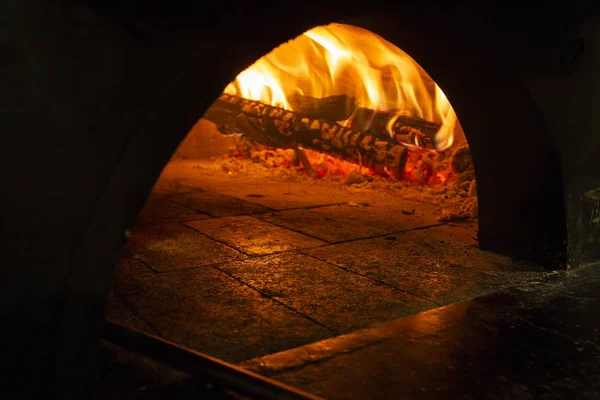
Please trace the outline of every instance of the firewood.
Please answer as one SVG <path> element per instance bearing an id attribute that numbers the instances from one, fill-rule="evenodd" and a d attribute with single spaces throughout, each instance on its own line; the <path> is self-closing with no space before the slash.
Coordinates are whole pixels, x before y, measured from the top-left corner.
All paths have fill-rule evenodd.
<path id="1" fill-rule="evenodd" d="M 322 98 L 316 98 L 308 96 L 294 95 L 287 98 L 296 115 L 303 117 L 333 121 L 342 121 L 347 119 L 351 116 L 355 109 L 355 98 L 345 95 L 339 95 Z M 226 95 L 229 100 L 225 102 L 223 96 L 219 97 L 208 109 L 203 117 L 213 122 L 218 126 L 222 126 L 224 130 L 230 129 L 226 134 L 235 133 L 244 133 L 242 132 L 237 132 L 233 129 L 236 125 L 234 119 L 242 112 L 241 108 L 245 101 L 249 101 L 233 95 Z M 232 99 L 239 99 L 244 101 L 232 101 Z"/>
<path id="2" fill-rule="evenodd" d="M 453 169 L 455 173 L 459 174 L 469 170 L 473 170 L 473 163 L 470 148 L 466 142 L 456 149 L 453 154 L 451 164 Z"/>
<path id="3" fill-rule="evenodd" d="M 344 160 L 362 164 L 377 171 L 389 170 L 397 177 L 401 177 L 407 158 L 407 148 L 390 140 L 382 140 L 369 133 L 357 131 L 343 126 L 335 122 L 300 116 L 295 113 L 257 101 L 245 100 L 238 97 L 223 94 L 219 101 L 242 103 L 242 113 L 253 128 L 253 132 L 259 132 L 263 133 L 263 139 L 257 142 L 276 147 L 285 147 L 289 148 L 300 147 L 314 150 L 333 155 Z"/>
<path id="4" fill-rule="evenodd" d="M 364 108 L 358 108 L 349 121 L 348 125 L 357 130 L 371 133 L 382 137 L 386 135 L 390 136 L 390 132 L 398 142 L 419 145 L 425 147 L 433 148 L 432 141 L 433 138 L 440 128 L 441 124 L 425 120 L 416 116 L 398 114 L 400 113 L 394 110 L 384 111 L 380 111 Z"/>

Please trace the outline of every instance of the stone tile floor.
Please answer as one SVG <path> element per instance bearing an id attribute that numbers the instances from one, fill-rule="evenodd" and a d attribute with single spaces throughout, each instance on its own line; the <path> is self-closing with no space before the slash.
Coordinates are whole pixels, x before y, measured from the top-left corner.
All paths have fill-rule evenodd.
<path id="1" fill-rule="evenodd" d="M 600 348 L 599 331 L 600 270 L 596 264 L 571 271 L 557 271 L 547 274 L 538 281 L 521 284 L 472 299 L 407 317 L 355 332 L 246 362 L 241 366 L 327 399 L 568 399 L 598 399 L 600 392 Z"/>
<path id="2" fill-rule="evenodd" d="M 236 176 L 204 170 L 191 162 L 171 162 L 163 172 L 139 217 L 119 267 L 108 309 L 108 317 L 230 362 L 238 363 L 370 327 L 423 311 L 538 279 L 546 273 L 538 267 L 479 250 L 476 246 L 476 225 L 472 222 L 457 224 L 438 224 L 434 206 L 377 192 L 355 191 L 326 182 L 254 179 L 250 176 Z"/>

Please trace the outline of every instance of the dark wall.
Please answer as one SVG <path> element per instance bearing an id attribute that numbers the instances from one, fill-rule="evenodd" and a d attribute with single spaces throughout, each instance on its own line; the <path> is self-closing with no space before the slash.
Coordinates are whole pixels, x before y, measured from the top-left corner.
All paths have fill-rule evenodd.
<path id="1" fill-rule="evenodd" d="M 229 80 L 264 53 L 315 25 L 356 17 L 364 11 L 357 6 L 320 4 L 318 12 L 296 3 L 249 5 L 240 9 L 227 2 L 221 10 L 187 9 L 174 2 L 49 2 L 41 0 L 8 0 L 1 4 L 0 49 L 3 55 L 2 104 L 3 129 L 0 177 L 4 190 L 0 200 L 2 232 L 0 307 L 7 351 L 3 360 L 13 373 L 3 376 L 7 383 L 19 384 L 21 392 L 49 386 L 76 397 L 89 387 L 87 383 L 99 334 L 109 281 L 125 240 L 125 235 L 159 173 L 185 135 Z M 519 82 L 514 68 L 491 68 L 489 62 L 497 62 L 496 47 L 510 53 L 512 44 L 507 41 L 500 47 L 494 40 L 508 36 L 484 19 L 463 14 L 450 18 L 452 10 L 422 11 L 402 5 L 402 12 L 385 20 L 366 19 L 359 23 L 387 38 L 414 56 L 439 82 L 456 108 L 472 146 L 484 149 L 494 147 L 498 153 L 510 147 L 524 160 L 525 151 L 515 147 L 513 138 L 530 132 L 540 144 L 532 159 L 521 168 L 528 173 L 515 178 L 519 189 L 532 185 L 523 195 L 532 201 L 526 203 L 509 194 L 500 214 L 492 214 L 491 186 L 513 181 L 479 182 L 485 215 L 480 224 L 500 227 L 497 236 L 506 239 L 507 221 L 513 216 L 526 240 L 538 232 L 551 231 L 554 223 L 536 208 L 523 211 L 522 204 L 541 204 L 538 197 L 551 193 L 551 213 L 558 213 L 555 189 L 562 187 L 552 145 L 544 136 L 549 130 L 535 107 L 542 111 L 553 138 L 559 137 L 565 126 L 589 151 L 586 160 L 595 160 L 590 134 L 596 126 L 589 106 L 584 113 L 570 104 L 589 104 L 591 82 L 597 83 L 593 56 L 583 57 L 567 78 L 550 70 L 536 81 L 529 75 L 531 94 Z M 489 94 L 500 91 L 505 98 L 512 92 L 511 114 L 523 127 L 498 129 L 509 134 L 488 139 L 481 132 L 498 123 L 488 106 L 503 109 L 508 105 Z M 476 153 L 477 174 L 501 179 L 506 160 L 494 154 L 497 164 L 486 161 L 487 153 Z M 545 39 L 538 52 L 523 52 L 527 65 L 533 66 L 555 47 L 556 38 Z M 572 184 L 567 197 L 576 203 L 584 185 Z M 531 32 L 515 32 L 520 49 Z M 583 169 L 567 169 L 573 177 L 587 176 Z M 447 24 L 445 30 L 431 23 L 430 15 Z M 398 36 L 402 28 L 411 32 L 412 41 Z M 389 8 L 371 1 L 368 6 L 378 10 Z M 478 82 L 478 89 L 463 85 L 470 80 Z M 530 228 L 532 219 L 543 226 L 538 230 Z M 491 236 L 480 243 L 503 242 Z M 551 100 L 560 88 L 561 102 Z M 563 159 L 577 153 L 564 150 Z M 430 51 L 435 42 L 439 53 Z M 522 68 L 528 74 L 536 68 Z M 594 34 L 594 24 L 586 35 Z"/>
<path id="2" fill-rule="evenodd" d="M 600 103 L 600 20 L 597 14 L 592 14 L 583 24 L 571 24 L 564 27 L 564 33 L 549 63 L 528 76 L 527 83 L 546 119 L 552 135 L 558 145 L 562 162 L 567 207 L 569 235 L 569 265 L 576 266 L 600 260 L 600 221 L 599 217 L 600 159 L 600 119 L 597 114 Z"/>

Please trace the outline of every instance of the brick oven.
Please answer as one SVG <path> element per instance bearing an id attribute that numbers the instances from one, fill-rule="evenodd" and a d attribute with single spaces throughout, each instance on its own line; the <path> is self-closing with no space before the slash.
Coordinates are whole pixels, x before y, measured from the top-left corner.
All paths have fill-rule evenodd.
<path id="1" fill-rule="evenodd" d="M 598 35 L 595 16 L 582 6 L 554 12 L 541 21 L 528 11 L 518 15 L 505 11 L 418 5 L 391 6 L 372 3 L 367 9 L 323 4 L 318 13 L 291 5 L 258 10 L 248 6 L 229 10 L 179 9 L 173 5 L 132 2 L 118 3 L 75 2 L 43 7 L 41 2 L 7 4 L 6 14 L 23 23 L 5 23 L 6 38 L 1 44 L 14 63 L 8 65 L 7 94 L 8 126 L 15 131 L 5 141 L 11 152 L 4 158 L 3 181 L 11 194 L 3 197 L 2 217 L 5 230 L 3 320 L 15 329 L 8 332 L 14 344 L 15 383 L 41 382 L 63 392 L 86 391 L 114 273 L 126 245 L 130 256 L 140 231 L 135 225 L 140 209 L 159 204 L 152 223 L 137 225 L 156 226 L 164 203 L 194 215 L 180 219 L 177 212 L 166 221 L 198 233 L 238 251 L 221 233 L 228 231 L 226 225 L 202 225 L 214 215 L 197 207 L 204 193 L 217 191 L 218 183 L 207 189 L 196 172 L 174 177 L 183 170 L 169 167 L 186 152 L 184 146 L 177 148 L 197 121 L 222 95 L 223 89 L 256 60 L 280 44 L 312 28 L 335 21 L 372 32 L 411 56 L 443 91 L 455 111 L 471 155 L 477 187 L 463 189 L 477 201 L 477 218 L 452 226 L 456 235 L 469 238 L 469 251 L 509 260 L 515 272 L 523 265 L 552 269 L 571 268 L 597 262 L 598 184 L 596 122 L 592 112 L 598 79 L 595 57 Z M 306 204 L 281 208 L 264 203 L 269 196 L 255 187 L 219 210 L 229 213 L 238 205 L 257 208 L 241 215 L 274 226 L 281 225 L 281 214 L 295 207 L 325 218 Z M 353 210 L 335 216 L 351 235 L 366 225 L 352 211 L 373 202 L 348 198 L 315 204 L 319 207 L 348 207 Z M 370 236 L 390 243 L 407 230 L 372 225 Z M 297 221 L 285 228 L 318 242 L 336 244 L 350 239 L 337 237 L 330 240 L 297 225 Z M 429 206 L 411 208 L 409 201 L 395 206 L 374 204 L 409 219 Z M 166 256 L 162 253 L 158 267 L 151 258 L 132 257 L 159 272 Z M 141 275 L 117 276 L 116 286 L 146 279 Z M 415 242 L 428 242 L 428 233 L 408 233 Z M 239 196 L 221 187 L 220 199 Z M 437 223 L 418 221 L 412 228 L 428 228 Z M 271 288 L 261 288 L 261 294 L 279 297 Z M 221 162 L 219 173 L 237 172 Z M 205 183 L 227 179 L 213 174 Z M 287 188 L 278 192 L 282 199 L 290 198 Z M 445 242 L 448 236 L 432 234 L 437 241 Z M 229 274 L 239 281 L 256 278 Z M 327 330 L 327 324 L 310 317 Z M 284 309 L 294 308 L 281 300 Z"/>

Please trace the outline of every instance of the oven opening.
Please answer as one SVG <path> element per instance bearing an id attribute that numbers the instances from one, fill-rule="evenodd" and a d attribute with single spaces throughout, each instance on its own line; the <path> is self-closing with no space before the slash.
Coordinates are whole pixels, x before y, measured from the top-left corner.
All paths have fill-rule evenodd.
<path id="1" fill-rule="evenodd" d="M 466 137 L 449 98 L 410 55 L 370 31 L 351 25 L 332 24 L 314 28 L 273 50 L 240 73 L 197 122 L 164 169 L 139 216 L 118 269 L 107 317 L 227 361 L 248 364 L 265 356 L 362 329 L 497 290 L 542 273 L 539 266 L 478 249 L 478 209 L 476 171 Z"/>

